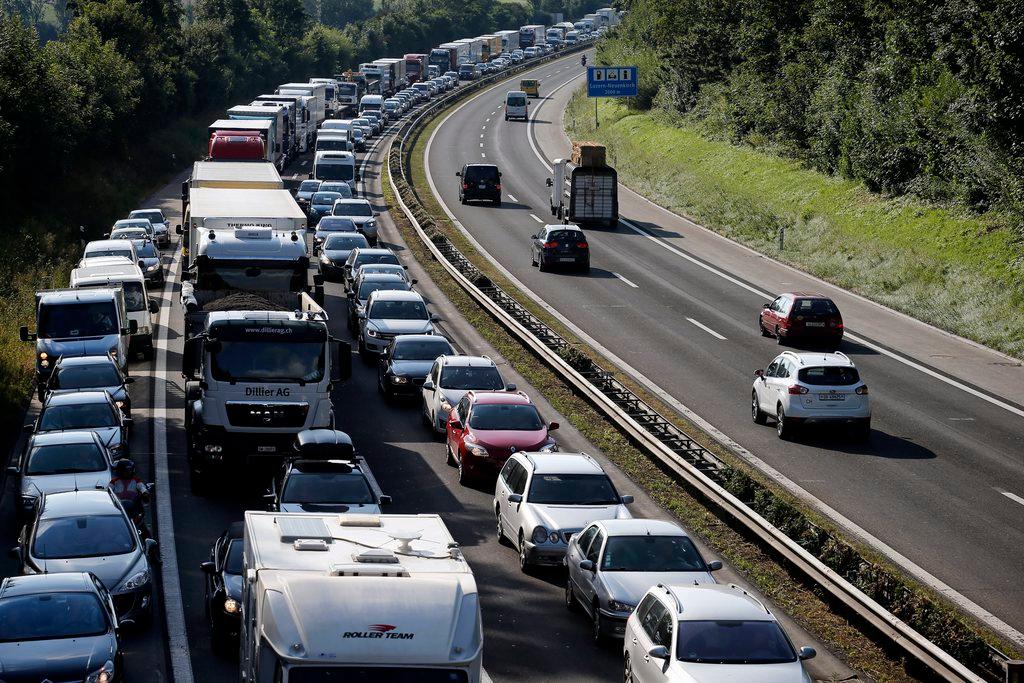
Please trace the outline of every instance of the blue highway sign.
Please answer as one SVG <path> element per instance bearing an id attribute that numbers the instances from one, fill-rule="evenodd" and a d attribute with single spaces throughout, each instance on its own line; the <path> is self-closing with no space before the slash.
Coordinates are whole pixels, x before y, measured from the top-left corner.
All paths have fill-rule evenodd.
<path id="1" fill-rule="evenodd" d="M 587 67 L 587 75 L 588 97 L 635 97 L 638 93 L 638 67 L 607 66 Z"/>

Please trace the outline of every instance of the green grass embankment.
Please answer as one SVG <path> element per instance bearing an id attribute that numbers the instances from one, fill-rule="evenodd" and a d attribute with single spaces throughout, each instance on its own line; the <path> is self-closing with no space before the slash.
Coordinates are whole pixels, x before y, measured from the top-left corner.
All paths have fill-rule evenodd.
<path id="1" fill-rule="evenodd" d="M 905 198 L 893 199 L 870 193 L 857 182 L 830 177 L 760 149 L 707 138 L 694 124 L 667 120 L 654 113 L 633 111 L 614 101 L 599 102 L 599 126 L 595 131 L 593 102 L 576 93 L 565 115 L 569 137 L 604 142 L 621 182 L 654 201 L 732 239 L 831 282 L 934 325 L 1019 358 L 1024 358 L 1024 245 L 1005 217 L 993 213 L 978 216 Z M 784 251 L 779 250 L 779 231 L 785 229 Z"/>

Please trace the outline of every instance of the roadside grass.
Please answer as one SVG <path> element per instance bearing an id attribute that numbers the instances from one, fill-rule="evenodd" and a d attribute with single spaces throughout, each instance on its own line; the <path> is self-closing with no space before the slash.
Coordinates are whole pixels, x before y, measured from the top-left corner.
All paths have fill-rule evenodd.
<path id="1" fill-rule="evenodd" d="M 1024 243 L 1005 217 L 993 212 L 981 216 L 905 198 L 890 198 L 871 193 L 858 183 L 821 174 L 764 150 L 711 139 L 695 124 L 666 118 L 656 112 L 637 112 L 616 101 L 599 101 L 600 126 L 595 130 L 593 102 L 577 90 L 565 114 L 568 132 L 574 139 L 592 139 L 605 144 L 620 181 L 655 202 L 758 251 L 945 330 L 1024 360 Z M 784 250 L 779 249 L 779 230 L 784 229 Z"/>
<path id="2" fill-rule="evenodd" d="M 798 623 L 821 640 L 854 669 L 879 682 L 919 680 L 909 672 L 900 653 L 886 650 L 864 633 L 843 614 L 835 612 L 816 587 L 795 579 L 787 567 L 742 532 L 718 518 L 716 513 L 645 455 L 585 399 L 575 394 L 553 371 L 502 327 L 461 288 L 433 258 L 395 203 L 389 184 L 384 183 L 384 194 L 392 217 L 415 258 L 466 319 L 585 436 L 658 503 L 744 575 L 756 588 L 787 612 Z M 413 143 L 411 173 L 418 197 L 437 228 L 484 274 L 509 294 L 518 291 L 472 246 L 446 216 L 429 189 L 425 173 L 422 146 L 447 112 L 427 124 Z M 619 372 L 616 377 L 711 451 L 764 486 L 785 501 L 805 512 L 799 502 L 742 463 L 734 455 Z M 526 297 L 517 297 L 518 302 L 575 345 L 579 350 L 609 368 L 606 362 L 577 340 L 557 320 Z M 824 528 L 835 528 L 827 521 L 808 511 L 807 516 Z M 862 548 L 864 557 L 880 561 L 874 554 Z"/>
<path id="3" fill-rule="evenodd" d="M 3 227 L 8 239 L 0 249 L 0 319 L 6 321 L 0 330 L 0 438 L 9 445 L 17 436 L 22 413 L 30 398 L 34 359 L 34 345 L 19 341 L 19 326 L 35 327 L 34 294 L 40 290 L 66 287 L 74 264 L 80 252 L 79 226 L 85 227 L 86 239 L 95 239 L 118 218 L 135 208 L 137 203 L 181 170 L 182 165 L 201 155 L 207 115 L 178 121 L 152 134 L 131 157 L 123 159 L 96 159 L 89 167 L 76 169 L 61 190 L 61 202 L 15 213 L 32 216 L 18 223 L 6 217 Z"/>

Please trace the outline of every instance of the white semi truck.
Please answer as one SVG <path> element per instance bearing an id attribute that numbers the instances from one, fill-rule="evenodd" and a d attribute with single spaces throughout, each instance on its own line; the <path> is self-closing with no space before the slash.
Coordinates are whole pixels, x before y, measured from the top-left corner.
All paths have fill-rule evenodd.
<path id="1" fill-rule="evenodd" d="M 451 534 L 438 515 L 370 515 L 277 513 L 246 511 L 244 526 L 244 568 L 241 608 L 240 679 L 243 683 L 317 683 L 336 680 L 353 681 L 439 683 L 479 683 L 482 673 L 482 631 L 478 591 L 473 574 Z"/>
<path id="2" fill-rule="evenodd" d="M 262 189 L 260 165 L 252 165 L 254 173 L 247 184 L 240 185 L 238 180 L 222 184 L 204 185 L 190 187 L 182 225 L 177 228 L 182 237 L 186 271 L 193 268 L 196 262 L 196 254 L 192 253 L 191 246 L 198 243 L 200 233 L 207 234 L 212 230 L 233 230 L 243 227 L 268 227 L 279 233 L 286 233 L 289 240 L 293 231 L 300 237 L 305 234 L 307 217 L 290 193 L 283 189 Z M 202 167 L 205 176 L 215 176 L 218 169 Z M 269 185 L 274 180 L 266 176 L 263 181 Z M 212 164 L 226 164 L 231 162 L 208 162 Z M 193 168 L 193 180 L 197 171 Z M 251 162 L 233 162 L 239 164 Z M 232 176 L 238 178 L 238 172 Z"/>

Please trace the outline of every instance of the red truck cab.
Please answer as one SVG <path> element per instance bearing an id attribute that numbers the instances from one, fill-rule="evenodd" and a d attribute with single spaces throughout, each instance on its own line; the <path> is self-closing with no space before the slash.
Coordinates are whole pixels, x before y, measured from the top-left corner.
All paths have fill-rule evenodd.
<path id="1" fill-rule="evenodd" d="M 233 161 L 250 160 L 262 161 L 266 159 L 266 150 L 265 143 L 262 137 L 246 131 L 216 130 L 211 134 L 208 149 L 208 158 L 212 160 L 229 160 Z"/>
<path id="2" fill-rule="evenodd" d="M 403 56 L 406 63 L 406 76 L 408 84 L 411 85 L 417 82 L 424 80 L 428 57 L 428 54 L 414 54 L 410 53 Z"/>

